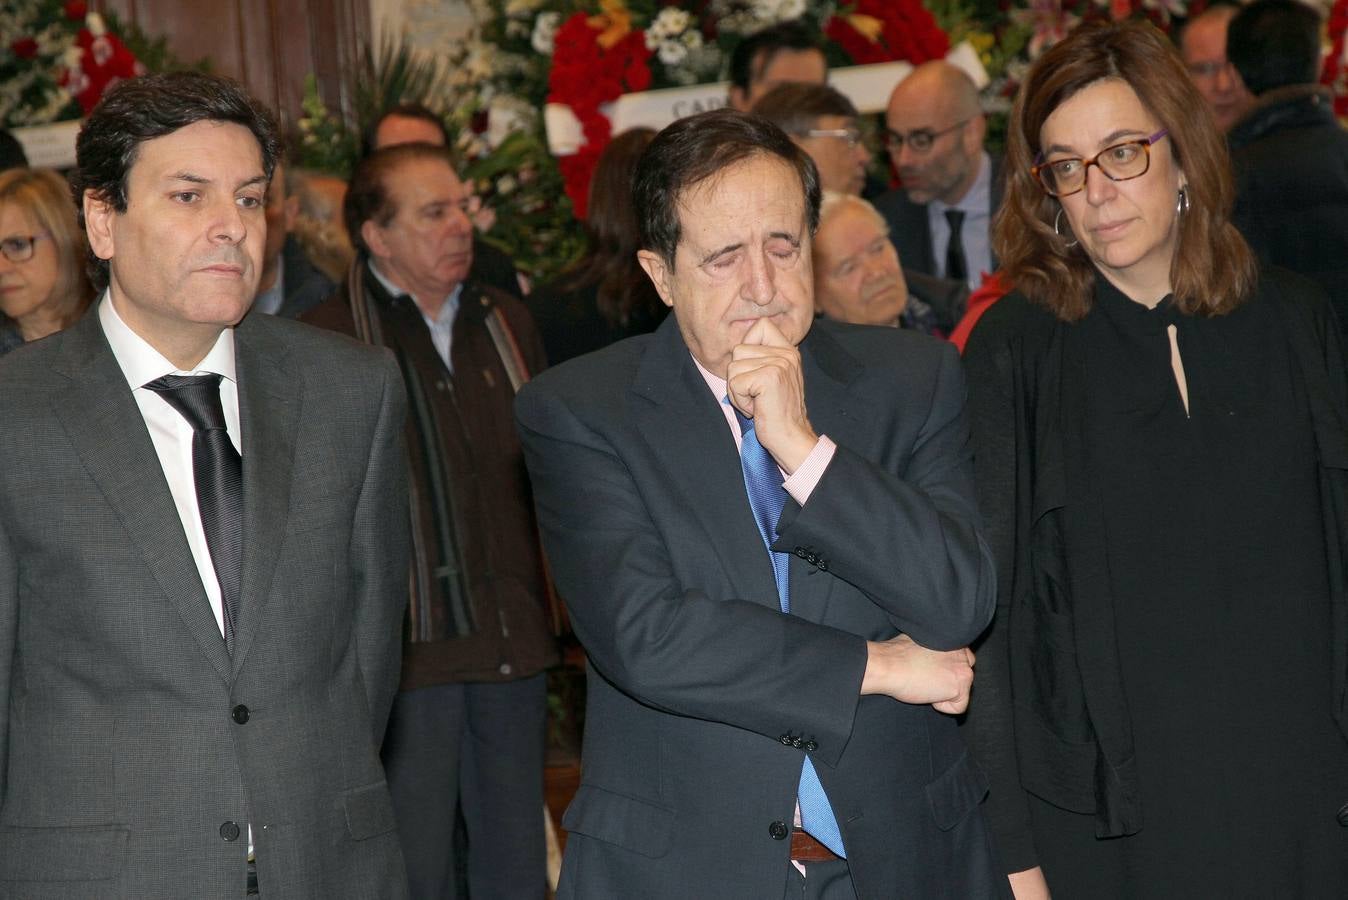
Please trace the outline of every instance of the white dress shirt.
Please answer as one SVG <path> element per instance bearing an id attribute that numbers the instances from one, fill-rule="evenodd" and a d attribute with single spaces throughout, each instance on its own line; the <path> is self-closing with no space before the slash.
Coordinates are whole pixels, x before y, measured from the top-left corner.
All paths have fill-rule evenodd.
<path id="1" fill-rule="evenodd" d="M 157 393 L 143 386 L 167 374 L 186 375 L 217 374 L 223 376 L 220 386 L 221 399 L 229 436 L 237 451 L 242 450 L 233 329 L 225 328 L 207 355 L 192 372 L 180 370 L 131 329 L 120 317 L 106 291 L 97 308 L 100 323 L 144 419 L 158 457 L 205 591 L 223 638 L 224 626 L 221 592 L 201 521 L 194 481 L 192 455 L 193 429 L 186 419 Z"/>

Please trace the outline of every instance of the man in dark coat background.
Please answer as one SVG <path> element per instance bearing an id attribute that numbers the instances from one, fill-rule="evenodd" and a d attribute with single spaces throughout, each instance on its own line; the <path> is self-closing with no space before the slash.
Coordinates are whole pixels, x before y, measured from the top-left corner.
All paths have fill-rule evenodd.
<path id="1" fill-rule="evenodd" d="M 1259 0 L 1238 12 L 1228 28 L 1227 55 L 1256 100 L 1252 109 L 1229 132 L 1237 195 L 1233 219 L 1260 258 L 1312 278 L 1326 288 L 1342 328 L 1348 325 L 1348 155 L 1348 134 L 1335 118 L 1330 91 L 1319 84 L 1321 18 L 1316 10 L 1294 0 Z"/>

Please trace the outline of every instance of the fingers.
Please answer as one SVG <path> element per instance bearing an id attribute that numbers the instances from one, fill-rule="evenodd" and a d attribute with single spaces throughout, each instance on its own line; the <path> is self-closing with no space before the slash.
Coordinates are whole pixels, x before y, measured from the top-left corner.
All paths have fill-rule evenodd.
<path id="1" fill-rule="evenodd" d="M 745 334 L 743 344 L 752 346 L 759 345 L 786 348 L 794 347 L 784 336 L 779 328 L 770 318 L 764 317 L 757 320 Z"/>

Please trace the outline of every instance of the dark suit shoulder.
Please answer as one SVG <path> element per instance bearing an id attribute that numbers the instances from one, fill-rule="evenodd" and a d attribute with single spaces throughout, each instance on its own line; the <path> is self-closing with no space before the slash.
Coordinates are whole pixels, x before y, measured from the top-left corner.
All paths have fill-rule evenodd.
<path id="1" fill-rule="evenodd" d="M 575 357 L 549 369 L 537 377 L 520 391 L 542 392 L 571 404 L 598 403 L 621 396 L 632 384 L 642 357 L 654 344 L 654 335 L 648 334 L 625 339 L 594 352 Z"/>
<path id="2" fill-rule="evenodd" d="M 328 360 L 342 366 L 381 366 L 386 353 L 385 349 L 370 346 L 344 334 L 315 325 L 306 318 L 299 321 L 274 316 L 250 315 L 236 328 L 236 339 L 272 342 L 284 347 L 292 356 Z"/>

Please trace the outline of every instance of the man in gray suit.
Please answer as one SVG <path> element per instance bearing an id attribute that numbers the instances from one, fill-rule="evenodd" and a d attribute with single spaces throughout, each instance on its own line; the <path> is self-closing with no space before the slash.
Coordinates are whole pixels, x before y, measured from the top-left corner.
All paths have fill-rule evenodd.
<path id="1" fill-rule="evenodd" d="M 402 380 L 388 355 L 287 320 L 246 314 L 262 262 L 264 198 L 277 149 L 270 119 L 231 81 L 195 73 L 129 79 L 108 94 L 78 136 L 75 194 L 106 291 L 82 323 L 13 353 L 0 362 L 0 865 L 0 899 L 89 898 L 403 898 L 407 890 L 378 749 L 396 683 L 407 564 Z"/>
<path id="2" fill-rule="evenodd" d="M 656 137 L 638 164 L 633 201 L 641 219 L 641 263 L 673 314 L 659 330 L 544 372 L 519 392 L 516 410 L 549 560 L 591 664 L 581 785 L 563 821 L 569 835 L 558 898 L 802 898 L 989 897 L 1009 890 L 995 870 L 979 805 L 987 784 L 964 748 L 952 717 L 965 706 L 973 659 L 965 648 L 989 622 L 994 602 L 995 565 L 978 531 L 960 366 L 953 347 L 910 332 L 815 321 L 809 244 L 818 219 L 819 187 L 815 167 L 781 130 L 756 117 L 721 109 L 675 122 Z"/>

